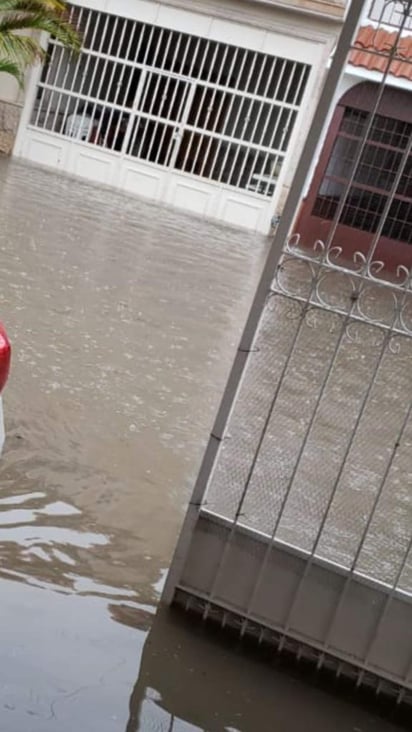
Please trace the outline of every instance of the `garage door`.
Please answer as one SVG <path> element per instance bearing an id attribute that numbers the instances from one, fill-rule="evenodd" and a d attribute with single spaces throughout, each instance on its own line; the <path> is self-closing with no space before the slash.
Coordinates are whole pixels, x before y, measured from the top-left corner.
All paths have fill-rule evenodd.
<path id="1" fill-rule="evenodd" d="M 47 61 L 32 96 L 30 115 L 19 151 L 25 157 L 171 204 L 250 228 L 267 230 L 285 158 L 307 83 L 310 67 L 301 61 L 279 57 L 173 29 L 79 7 L 71 7 L 72 20 L 83 35 L 83 49 L 79 58 L 72 58 L 55 40 L 50 42 Z"/>

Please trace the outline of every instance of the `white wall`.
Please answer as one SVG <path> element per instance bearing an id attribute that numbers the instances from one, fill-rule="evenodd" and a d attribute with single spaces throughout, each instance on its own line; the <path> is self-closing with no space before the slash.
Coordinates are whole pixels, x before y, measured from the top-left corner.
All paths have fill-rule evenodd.
<path id="1" fill-rule="evenodd" d="M 0 74 L 0 100 L 13 103 L 23 103 L 24 94 L 13 77 L 7 74 Z"/>

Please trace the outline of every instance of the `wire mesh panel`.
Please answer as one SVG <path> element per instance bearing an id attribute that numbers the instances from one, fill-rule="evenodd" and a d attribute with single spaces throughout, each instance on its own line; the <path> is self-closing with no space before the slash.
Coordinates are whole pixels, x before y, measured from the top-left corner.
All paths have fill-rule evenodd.
<path id="1" fill-rule="evenodd" d="M 404 285 L 366 279 L 359 269 L 347 269 L 337 260 L 332 267 L 323 249 L 311 253 L 290 244 L 285 252 L 227 431 L 218 462 L 206 496 L 205 508 L 235 522 L 307 551 L 312 556 L 330 560 L 346 568 L 391 584 L 402 562 L 406 562 L 397 586 L 412 594 L 412 557 L 405 558 L 411 531 L 411 448 L 412 350 L 412 301 L 411 280 L 405 275 Z"/>
<path id="2" fill-rule="evenodd" d="M 30 122 L 31 126 L 140 160 L 270 198 L 274 193 L 309 76 L 309 65 L 160 27 L 76 6 L 71 8 L 71 19 L 82 35 L 84 49 L 78 58 L 70 57 L 55 40 L 51 39 Z"/>
<path id="3" fill-rule="evenodd" d="M 221 607 L 223 613 L 237 614 L 240 631 L 255 634 L 255 623 L 276 632 L 278 649 L 283 649 L 290 639 L 313 646 L 319 667 L 333 657 L 341 663 L 355 664 L 357 683 L 363 683 L 370 673 L 395 682 L 404 689 L 412 689 L 412 259 L 394 268 L 391 251 L 378 246 L 389 230 L 400 227 L 403 253 L 412 228 L 410 174 L 412 126 L 403 115 L 387 117 L 382 110 L 388 71 L 412 11 L 412 2 L 402 2 L 403 13 L 395 45 L 388 48 L 381 84 L 375 83 L 370 110 L 345 109 L 316 201 L 328 226 L 326 238 L 309 241 L 298 232 L 285 239 L 275 272 L 264 273 L 271 285 L 264 292 L 255 330 L 243 337 L 222 406 L 224 417 L 218 417 L 201 470 L 191 512 L 198 505 L 197 518 L 192 519 L 192 533 L 177 590 L 200 597 L 205 618 Z M 369 233 L 368 246 L 354 252 L 349 227 Z M 366 196 L 381 197 L 369 210 Z"/>

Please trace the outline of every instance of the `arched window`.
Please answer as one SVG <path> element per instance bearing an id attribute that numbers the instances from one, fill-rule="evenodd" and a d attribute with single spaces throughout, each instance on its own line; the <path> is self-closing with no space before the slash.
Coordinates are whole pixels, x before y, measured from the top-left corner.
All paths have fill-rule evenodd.
<path id="1" fill-rule="evenodd" d="M 340 217 L 335 240 L 350 255 L 355 249 L 366 251 L 377 229 L 386 204 L 393 188 L 412 134 L 412 95 L 408 92 L 386 87 L 357 167 Z M 353 88 L 343 96 L 337 107 L 298 226 L 304 240 L 326 239 L 339 204 L 350 180 L 368 123 L 369 115 L 375 104 L 377 88 L 373 83 L 365 82 Z M 379 253 L 382 259 L 398 259 L 393 247 L 412 244 L 412 155 L 409 155 L 398 183 L 385 221 L 379 246 Z"/>

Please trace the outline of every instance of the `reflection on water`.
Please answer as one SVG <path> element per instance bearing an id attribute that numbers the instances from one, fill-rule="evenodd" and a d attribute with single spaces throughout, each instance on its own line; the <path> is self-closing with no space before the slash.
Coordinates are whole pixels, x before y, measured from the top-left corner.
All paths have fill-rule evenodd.
<path id="1" fill-rule="evenodd" d="M 186 732 L 200 730 L 204 732 L 302 732 L 395 732 L 396 727 L 388 722 L 380 722 L 375 716 L 352 703 L 336 699 L 331 695 L 251 658 L 245 659 L 242 649 L 233 644 L 214 642 L 199 625 L 194 626 L 173 613 L 161 611 L 154 617 L 154 608 L 129 601 L 108 601 L 99 596 L 64 594 L 3 580 L 2 591 L 7 597 L 0 627 L 1 664 L 0 669 L 0 691 L 1 729 L 7 732 L 139 732 Z M 17 626 L 19 630 L 18 636 L 7 631 Z"/>
<path id="2" fill-rule="evenodd" d="M 145 645 L 140 662 L 140 673 L 130 698 L 129 717 L 126 732 L 140 732 L 148 730 L 161 730 L 177 732 L 188 730 L 225 730 L 229 732 L 302 732 L 347 732 L 351 730 L 356 732 L 389 731 L 396 729 L 390 724 L 382 724 L 371 714 L 348 701 L 344 703 L 333 696 L 299 679 L 278 671 L 249 656 L 246 662 L 242 647 L 235 642 L 213 643 L 200 624 L 193 626 L 178 614 L 159 611 Z"/>
<path id="3" fill-rule="evenodd" d="M 249 664 L 162 614 L 152 622 L 189 493 L 262 264 L 266 243 L 262 238 L 213 225 L 110 191 L 19 164 L 0 160 L 0 310 L 14 346 L 13 372 L 4 396 L 7 434 L 6 450 L 0 462 L 0 732 L 134 732 L 142 730 L 301 730 L 295 716 L 296 700 L 308 707 L 309 730 L 337 729 L 336 720 L 349 719 L 346 729 L 355 729 L 358 718 L 364 731 L 383 729 L 355 710 L 348 713 L 295 683 L 271 674 L 264 666 Z"/>

